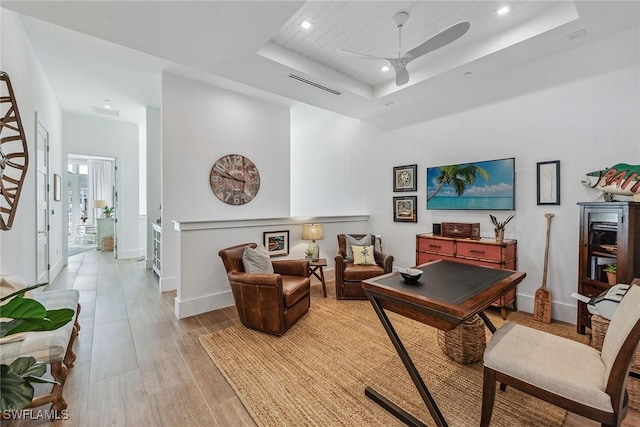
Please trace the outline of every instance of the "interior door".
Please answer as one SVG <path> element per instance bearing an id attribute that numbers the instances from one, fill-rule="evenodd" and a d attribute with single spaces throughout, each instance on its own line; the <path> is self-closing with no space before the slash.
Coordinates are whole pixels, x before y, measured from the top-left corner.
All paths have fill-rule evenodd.
<path id="1" fill-rule="evenodd" d="M 49 226 L 48 205 L 49 201 L 48 166 L 48 132 L 36 116 L 37 128 L 37 147 L 36 156 L 37 170 L 36 187 L 37 202 L 36 207 L 37 211 L 36 220 L 37 218 L 36 229 L 37 233 L 36 240 L 37 244 L 36 269 L 37 283 L 49 282 Z"/>

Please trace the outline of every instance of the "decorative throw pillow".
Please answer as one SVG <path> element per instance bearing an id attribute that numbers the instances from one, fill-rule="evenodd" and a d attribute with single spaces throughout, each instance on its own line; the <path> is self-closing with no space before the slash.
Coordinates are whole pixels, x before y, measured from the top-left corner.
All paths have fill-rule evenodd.
<path id="1" fill-rule="evenodd" d="M 354 258 L 354 265 L 376 265 L 374 254 L 374 245 L 362 246 L 357 246 L 352 246 L 352 250 Z"/>
<path id="2" fill-rule="evenodd" d="M 262 273 L 273 274 L 274 272 L 270 257 L 266 248 L 262 245 L 258 245 L 255 249 L 248 247 L 244 251 L 242 259 L 245 272 L 250 273 Z"/>
<path id="3" fill-rule="evenodd" d="M 346 253 L 345 262 L 352 262 L 354 259 L 353 251 L 352 250 L 352 246 L 356 245 L 357 246 L 364 246 L 371 245 L 371 235 L 367 234 L 361 238 L 357 239 L 351 235 L 345 235 L 346 241 Z"/>

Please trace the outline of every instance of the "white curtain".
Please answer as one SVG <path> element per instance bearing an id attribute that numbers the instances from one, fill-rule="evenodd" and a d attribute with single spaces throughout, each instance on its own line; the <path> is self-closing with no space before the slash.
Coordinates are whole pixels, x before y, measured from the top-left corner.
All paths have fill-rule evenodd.
<path id="1" fill-rule="evenodd" d="M 93 208 L 93 201 L 98 200 L 104 200 L 107 202 L 107 206 L 112 207 L 113 203 L 112 191 L 113 185 L 113 167 L 111 161 L 96 160 L 90 159 L 88 162 L 88 194 L 91 208 Z M 100 212 L 95 209 L 91 209 L 91 214 L 95 215 L 95 218 L 100 218 Z M 92 218 L 90 222 L 94 222 Z"/>

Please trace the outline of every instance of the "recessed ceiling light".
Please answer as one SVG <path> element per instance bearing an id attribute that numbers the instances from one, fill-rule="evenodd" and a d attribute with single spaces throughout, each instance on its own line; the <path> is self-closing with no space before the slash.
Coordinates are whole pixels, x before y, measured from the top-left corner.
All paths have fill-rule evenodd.
<path id="1" fill-rule="evenodd" d="M 496 11 L 496 12 L 498 15 L 502 15 L 506 14 L 510 11 L 510 7 L 508 6 L 504 6 Z"/>
<path id="2" fill-rule="evenodd" d="M 390 70 L 390 67 L 386 65 L 383 66 L 379 68 L 382 72 L 386 72 Z"/>
<path id="3" fill-rule="evenodd" d="M 313 25 L 313 23 L 307 20 L 303 20 L 299 25 L 304 29 L 310 29 Z"/>

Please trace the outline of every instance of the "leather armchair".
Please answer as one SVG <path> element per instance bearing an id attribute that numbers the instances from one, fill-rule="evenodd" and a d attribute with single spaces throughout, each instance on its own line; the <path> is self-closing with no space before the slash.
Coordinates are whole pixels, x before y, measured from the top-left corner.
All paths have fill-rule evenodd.
<path id="1" fill-rule="evenodd" d="M 355 265 L 352 260 L 349 262 L 345 261 L 346 255 L 346 234 L 337 234 L 338 246 L 338 252 L 335 257 L 335 275 L 336 299 L 366 299 L 366 295 L 362 289 L 361 281 L 392 272 L 394 256 L 377 251 L 374 251 L 374 257 L 377 265 Z M 362 239 L 366 234 L 351 234 L 354 238 Z M 375 238 L 372 234 L 370 245 L 374 245 Z"/>
<path id="2" fill-rule="evenodd" d="M 250 274 L 245 272 L 242 257 L 246 247 L 256 248 L 258 244 L 250 243 L 235 246 L 220 250 L 218 254 L 221 258 L 225 267 L 241 323 L 249 328 L 276 335 L 282 335 L 298 320 L 307 312 L 310 306 L 310 293 L 309 262 L 302 260 L 286 260 L 272 261 L 275 274 Z"/>

